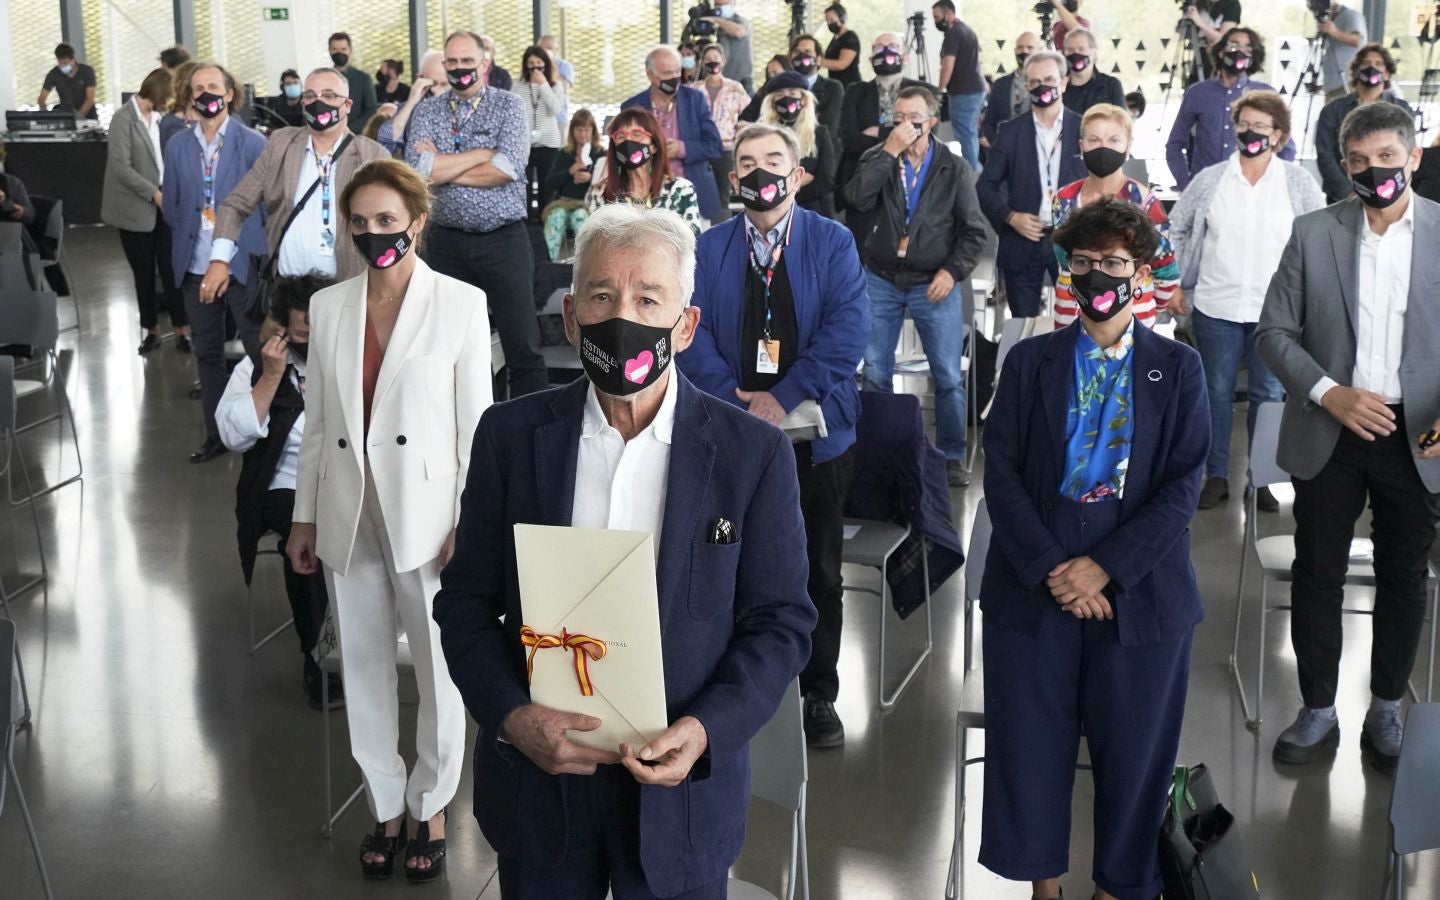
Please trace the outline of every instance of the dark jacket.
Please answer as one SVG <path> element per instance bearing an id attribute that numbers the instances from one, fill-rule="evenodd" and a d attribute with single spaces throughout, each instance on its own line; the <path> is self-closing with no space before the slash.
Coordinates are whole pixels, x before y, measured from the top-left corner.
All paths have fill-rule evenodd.
<path id="1" fill-rule="evenodd" d="M 342 73 L 347 80 L 352 107 L 348 116 L 348 126 L 352 133 L 359 134 L 363 131 L 365 125 L 374 114 L 378 107 L 375 84 L 371 75 L 361 72 L 355 65 L 350 65 Z"/>
<path id="2" fill-rule="evenodd" d="M 244 453 L 241 472 L 236 489 L 237 536 L 242 569 L 246 584 L 250 584 L 257 552 L 257 543 L 266 530 L 262 518 L 264 500 L 296 421 L 304 411 L 304 398 L 291 381 L 291 368 L 288 364 L 270 406 L 268 436 L 260 439 Z M 252 390 L 265 372 L 258 351 L 251 355 L 254 368 L 251 380 Z"/>
<path id="3" fill-rule="evenodd" d="M 866 268 L 901 286 L 928 282 L 941 267 L 945 269 L 958 281 L 968 278 L 984 250 L 989 234 L 975 193 L 975 176 L 967 163 L 931 137 L 934 154 L 919 201 L 910 222 L 907 255 L 902 259 L 897 255 L 898 243 L 905 228 L 906 200 L 898 173 L 898 160 L 881 146 L 872 148 L 860 160 L 856 174 L 846 188 L 847 204 L 864 214 L 874 210 L 861 252 Z"/>
<path id="4" fill-rule="evenodd" d="M 1016 70 L 995 80 L 989 93 L 981 122 L 981 134 L 992 146 L 997 138 L 999 126 L 1028 109 L 1028 99 L 1024 100 L 1018 110 L 1012 104 L 1012 93 Z"/>
<path id="5" fill-rule="evenodd" d="M 722 140 L 710 112 L 708 100 L 702 90 L 682 84 L 678 89 L 675 100 L 678 122 L 679 139 L 685 144 L 686 157 L 683 161 L 684 176 L 693 184 L 702 217 L 716 222 L 721 217 L 722 205 L 710 161 L 720 159 L 724 152 Z M 638 108 L 650 111 L 650 90 L 646 89 L 626 100 L 621 109 Z"/>
<path id="6" fill-rule="evenodd" d="M 576 161 L 575 156 L 562 149 L 557 152 L 545 182 L 545 187 L 552 199 L 584 200 L 592 182 L 577 183 L 568 171 Z M 593 175 L 595 166 L 594 161 L 604 154 L 603 152 L 592 154 L 592 161 L 588 171 Z"/>
<path id="7" fill-rule="evenodd" d="M 1328 203 L 1338 202 L 1351 194 L 1351 184 L 1342 164 L 1342 154 L 1339 142 L 1340 127 L 1345 117 L 1360 104 L 1358 95 L 1352 91 L 1324 105 L 1317 122 L 1315 136 L 1316 163 L 1320 172 L 1322 185 Z M 1413 114 L 1413 110 L 1403 99 L 1387 92 L 1381 99 L 1401 107 Z"/>
<path id="8" fill-rule="evenodd" d="M 977 195 L 986 216 L 999 237 L 997 264 L 1003 270 L 1014 270 L 1033 264 L 1038 248 L 1044 249 L 1040 259 L 1046 261 L 1051 257 L 1048 239 L 1031 243 L 1005 222 L 1012 212 L 1037 213 L 1043 194 L 1036 143 L 1036 127 L 1033 115 L 1021 115 L 1000 126 L 996 141 L 992 143 L 977 186 Z M 1081 117 L 1068 109 L 1063 112 L 1059 176 L 1055 189 L 1085 178 L 1087 174 L 1079 148 Z"/>
<path id="9" fill-rule="evenodd" d="M 815 147 L 810 155 L 800 161 L 808 173 L 814 176 L 814 180 L 797 191 L 797 202 L 805 208 L 831 219 L 835 213 L 834 195 L 836 180 L 837 159 L 832 133 L 824 124 L 817 124 L 815 134 Z"/>
<path id="10" fill-rule="evenodd" d="M 838 169 L 838 186 L 842 191 L 849 182 L 862 155 L 872 147 L 883 142 L 888 133 L 888 126 L 881 128 L 880 115 L 879 88 L 875 80 L 855 83 L 846 89 L 843 97 L 839 138 L 841 149 L 841 160 Z M 901 89 L 916 86 L 933 87 L 922 82 L 902 77 Z M 873 126 L 880 128 L 878 138 L 863 134 L 864 130 Z"/>
<path id="11" fill-rule="evenodd" d="M 689 714 L 702 721 L 709 748 L 681 786 L 639 788 L 639 860 L 651 892 L 668 897 L 724 877 L 743 845 L 749 790 L 748 743 L 771 716 L 808 658 L 816 614 L 806 592 L 808 569 L 794 453 L 785 434 L 742 410 L 708 396 L 679 376 L 663 528 L 656 567 L 666 700 L 671 721 Z M 474 810 L 483 833 L 496 852 L 530 866 L 563 865 L 577 857 L 566 827 L 575 803 L 584 802 L 577 776 L 550 776 L 497 736 L 508 713 L 529 702 L 513 530 L 514 524 L 570 525 L 583 414 L 589 383 L 583 378 L 560 390 L 533 394 L 486 409 L 474 437 L 471 470 L 478 476 L 465 487 L 452 562 L 444 569 L 433 607 L 449 672 L 480 731 L 474 753 Z M 739 540 L 725 545 L 709 542 L 711 524 L 721 516 L 735 524 Z"/>
<path id="12" fill-rule="evenodd" d="M 1160 643 L 1181 636 L 1204 618 L 1203 604 L 1190 558 L 1190 524 L 1198 502 L 1210 440 L 1209 408 L 1200 357 L 1193 349 L 1137 325 L 1134 330 L 1133 369 L 1134 434 L 1117 530 L 1100 538 L 1087 554 L 1112 578 L 1106 592 L 1114 610 L 1123 647 Z M 1021 341 L 1007 354 L 983 437 L 986 461 L 984 489 L 994 529 L 981 588 L 982 611 L 1000 623 L 1033 633 L 1055 601 L 1045 584 L 1049 572 L 1068 557 L 1050 531 L 1049 520 L 1058 501 L 1066 463 L 1067 416 L 1072 393 L 1075 346 L 1081 323 Z"/>
<path id="13" fill-rule="evenodd" d="M 819 123 L 827 128 L 833 138 L 837 137 L 841 126 L 842 107 L 846 89 L 842 83 L 822 76 L 817 78 L 810 91 L 816 100 L 816 112 Z M 754 94 L 748 106 L 739 114 L 739 121 L 753 123 L 759 121 L 760 111 L 767 94 L 763 86 Z"/>
<path id="14" fill-rule="evenodd" d="M 1421 161 L 1414 174 L 1412 182 L 1412 188 L 1417 195 L 1435 202 L 1440 202 L 1440 147 L 1431 147 L 1423 149 Z"/>
<path id="15" fill-rule="evenodd" d="M 187 274 L 200 228 L 204 204 L 202 159 L 203 151 L 192 128 L 181 132 L 164 148 L 163 215 L 172 232 L 171 260 L 176 284 L 181 283 Z M 267 145 L 266 139 L 233 116 L 229 121 L 214 175 L 213 202 L 217 210 L 263 153 Z M 257 209 L 245 219 L 230 267 L 232 277 L 241 284 L 248 284 L 252 258 L 259 259 L 267 253 L 264 209 Z"/>
<path id="16" fill-rule="evenodd" d="M 1100 72 L 1095 72 L 1090 80 L 1084 85 L 1068 85 L 1063 96 L 1063 102 L 1067 109 L 1071 110 L 1082 116 L 1089 109 L 1097 104 L 1108 103 L 1116 106 L 1123 110 L 1126 108 L 1124 87 L 1116 77 Z"/>

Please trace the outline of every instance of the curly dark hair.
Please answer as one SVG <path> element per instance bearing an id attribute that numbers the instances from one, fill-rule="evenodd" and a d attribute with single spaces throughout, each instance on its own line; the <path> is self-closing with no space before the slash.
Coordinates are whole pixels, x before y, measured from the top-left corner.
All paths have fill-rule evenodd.
<path id="1" fill-rule="evenodd" d="M 1366 57 L 1371 53 L 1379 54 L 1382 60 L 1382 68 L 1386 75 L 1385 82 L 1387 86 L 1397 71 L 1397 63 L 1391 51 L 1379 43 L 1373 42 L 1361 46 L 1356 52 L 1349 65 L 1349 83 L 1352 88 L 1359 86 L 1359 70 L 1365 66 Z"/>
<path id="2" fill-rule="evenodd" d="M 1159 245 L 1159 234 L 1155 226 L 1137 206 L 1128 202 L 1107 198 L 1082 207 L 1070 215 L 1053 234 L 1053 242 L 1069 255 L 1076 250 L 1100 251 L 1116 245 L 1124 246 L 1133 258 L 1146 263 L 1154 257 Z"/>
<path id="3" fill-rule="evenodd" d="M 1237 34 L 1246 34 L 1250 40 L 1253 63 L 1246 69 L 1246 73 L 1262 71 L 1266 60 L 1266 52 L 1263 38 L 1253 29 L 1243 26 L 1235 26 L 1226 31 L 1211 49 L 1212 58 L 1216 67 L 1223 67 L 1222 57 L 1226 47 L 1232 37 Z"/>
<path id="4" fill-rule="evenodd" d="M 315 293 L 336 283 L 334 279 L 318 273 L 313 272 L 302 276 L 277 278 L 274 284 L 270 315 L 280 326 L 288 328 L 290 313 L 299 312 L 308 317 L 311 298 Z"/>

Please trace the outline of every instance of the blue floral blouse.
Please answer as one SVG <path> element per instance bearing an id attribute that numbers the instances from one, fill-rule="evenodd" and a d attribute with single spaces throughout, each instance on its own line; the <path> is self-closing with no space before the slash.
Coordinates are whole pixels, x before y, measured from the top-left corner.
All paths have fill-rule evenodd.
<path id="1" fill-rule="evenodd" d="M 1121 499 L 1134 433 L 1132 400 L 1133 320 L 1120 341 L 1108 348 L 1100 348 L 1082 327 L 1078 329 L 1074 366 L 1074 389 L 1067 417 L 1066 472 L 1061 487 L 1061 495 L 1082 503 Z"/>

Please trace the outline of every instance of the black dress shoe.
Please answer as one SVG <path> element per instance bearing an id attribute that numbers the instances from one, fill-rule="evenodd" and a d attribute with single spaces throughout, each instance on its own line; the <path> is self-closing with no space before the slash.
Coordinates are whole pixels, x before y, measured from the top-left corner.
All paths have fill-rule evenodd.
<path id="1" fill-rule="evenodd" d="M 803 713 L 803 727 L 808 746 L 818 749 L 838 748 L 844 745 L 844 728 L 832 702 L 824 699 L 815 694 L 809 694 L 804 698 Z"/>
<path id="2" fill-rule="evenodd" d="M 138 348 L 138 353 L 143 355 L 158 349 L 161 345 L 161 338 L 157 335 L 147 333 Z"/>
<path id="3" fill-rule="evenodd" d="M 176 335 L 175 348 L 177 352 L 184 354 L 188 354 L 192 352 L 192 346 L 188 335 Z"/>
<path id="4" fill-rule="evenodd" d="M 1262 512 L 1279 512 L 1279 501 L 1268 487 L 1260 487 L 1256 495 L 1256 499 L 1257 509 Z"/>
<path id="5" fill-rule="evenodd" d="M 209 439 L 190 455 L 189 461 L 193 464 L 205 463 L 221 456 L 228 452 L 224 444 L 218 439 Z"/>

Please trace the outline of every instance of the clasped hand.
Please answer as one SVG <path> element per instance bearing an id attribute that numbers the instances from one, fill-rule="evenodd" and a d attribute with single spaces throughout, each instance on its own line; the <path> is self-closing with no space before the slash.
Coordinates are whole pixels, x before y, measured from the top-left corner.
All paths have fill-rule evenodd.
<path id="1" fill-rule="evenodd" d="M 674 722 L 664 733 L 637 750 L 623 743 L 616 752 L 585 747 L 570 740 L 566 732 L 570 730 L 585 732 L 597 730 L 602 722 L 594 716 L 564 712 L 535 704 L 528 704 L 512 711 L 502 723 L 501 736 L 545 772 L 552 774 L 590 775 L 602 764 L 623 764 L 638 783 L 672 787 L 678 785 L 688 776 L 695 762 L 708 748 L 708 736 L 702 723 L 693 716 L 684 716 Z"/>
<path id="2" fill-rule="evenodd" d="M 1112 619 L 1114 615 L 1111 605 L 1102 592 L 1111 579 L 1104 569 L 1088 556 L 1081 556 L 1062 563 L 1050 571 L 1046 584 L 1052 595 L 1062 608 L 1081 619 L 1103 618 Z"/>

